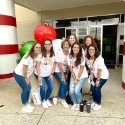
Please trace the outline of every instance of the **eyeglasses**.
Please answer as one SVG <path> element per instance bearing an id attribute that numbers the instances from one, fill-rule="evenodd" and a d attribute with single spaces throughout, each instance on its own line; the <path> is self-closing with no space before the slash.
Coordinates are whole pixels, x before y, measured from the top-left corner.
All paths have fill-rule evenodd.
<path id="1" fill-rule="evenodd" d="M 53 44 L 45 44 L 43 45 L 48 45 L 48 46 Z"/>
<path id="2" fill-rule="evenodd" d="M 95 49 L 89 49 L 89 51 L 95 51 Z"/>

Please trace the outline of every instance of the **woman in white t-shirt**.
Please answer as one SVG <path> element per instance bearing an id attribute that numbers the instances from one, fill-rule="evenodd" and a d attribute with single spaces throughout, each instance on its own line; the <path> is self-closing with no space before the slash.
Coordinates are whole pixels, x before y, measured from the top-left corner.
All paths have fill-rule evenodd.
<path id="1" fill-rule="evenodd" d="M 55 54 L 53 49 L 52 42 L 50 39 L 46 39 L 44 42 L 44 45 L 42 50 L 42 54 L 37 57 L 36 59 L 37 63 L 37 65 L 36 69 L 34 73 L 35 73 L 35 77 L 37 78 L 40 85 L 40 94 L 42 102 L 42 104 L 44 108 L 48 108 L 48 106 L 52 106 L 52 105 L 49 101 L 50 96 L 54 86 L 53 80 L 53 76 L 55 69 Z M 45 82 L 46 82 L 48 87 L 46 92 L 45 86 Z"/>
<path id="2" fill-rule="evenodd" d="M 88 75 L 85 65 L 85 58 L 83 54 L 82 53 L 82 48 L 80 43 L 76 42 L 72 45 L 71 49 L 71 53 L 69 55 L 68 59 L 68 63 L 69 69 L 71 73 L 70 84 L 70 94 L 73 102 L 73 106 L 70 108 L 73 110 L 79 110 L 80 108 L 80 102 L 82 102 L 82 96 L 80 91 L 86 81 L 86 80 L 88 76 Z"/>
<path id="3" fill-rule="evenodd" d="M 67 60 L 69 53 L 68 48 L 69 50 L 70 45 L 68 41 L 67 40 L 63 40 L 61 44 L 61 46 L 62 50 L 58 51 L 56 55 L 56 60 L 57 64 L 56 66 L 55 73 L 54 73 L 57 78 L 59 79 L 60 83 L 60 87 L 58 93 L 58 98 L 61 98 L 61 103 L 62 103 L 64 107 L 68 107 L 70 106 L 66 103 L 65 99 L 66 95 L 66 91 L 67 83 L 66 81 L 68 77 L 67 71 L 69 70 L 67 70 L 68 66 L 67 68 L 68 64 L 68 60 Z"/>
<path id="4" fill-rule="evenodd" d="M 32 107 L 32 106 L 28 104 L 28 100 L 31 86 L 30 81 L 30 76 L 32 73 L 34 71 L 36 62 L 35 59 L 38 55 L 40 52 L 41 54 L 41 44 L 36 42 L 32 47 L 29 52 L 30 53 L 25 54 L 21 60 L 20 62 L 15 69 L 13 74 L 16 81 L 18 83 L 22 90 L 21 98 L 23 106 L 22 105 L 21 111 L 29 113 L 33 111 L 34 107 Z"/>
<path id="5" fill-rule="evenodd" d="M 86 58 L 87 51 L 87 47 L 92 44 L 96 46 L 97 46 L 97 45 L 94 39 L 91 35 L 86 35 L 83 40 L 83 45 L 82 45 L 84 50 L 84 54 Z M 87 94 L 92 96 L 92 89 L 90 85 L 90 89 L 88 93 Z M 88 71 L 88 76 L 90 74 L 88 68 L 86 64 L 86 67 Z M 89 81 L 90 81 L 89 77 L 88 80 Z"/>
<path id="6" fill-rule="evenodd" d="M 90 70 L 90 75 L 91 85 L 92 89 L 93 101 L 91 105 L 91 108 L 93 108 L 93 110 L 97 110 L 101 108 L 101 89 L 102 87 L 106 82 L 109 76 L 109 73 L 107 68 L 104 63 L 104 60 L 100 54 L 96 46 L 92 44 L 89 47 L 88 45 L 87 52 L 87 59 L 86 61 L 87 65 Z"/>

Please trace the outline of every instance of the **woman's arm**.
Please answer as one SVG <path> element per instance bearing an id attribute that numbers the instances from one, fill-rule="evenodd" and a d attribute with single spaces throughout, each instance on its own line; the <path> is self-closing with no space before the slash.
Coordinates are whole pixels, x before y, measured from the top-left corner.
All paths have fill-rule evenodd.
<path id="1" fill-rule="evenodd" d="M 68 66 L 71 73 L 74 79 L 74 84 L 77 84 L 78 81 L 74 72 L 72 68 L 70 67 L 72 66 Z"/>
<path id="2" fill-rule="evenodd" d="M 36 69 L 38 76 L 38 81 L 40 84 L 42 80 L 40 72 L 40 62 L 36 61 Z"/>
<path id="3" fill-rule="evenodd" d="M 50 79 L 53 80 L 53 75 L 55 71 L 56 66 L 56 62 L 55 61 L 50 75 Z"/>
<path id="4" fill-rule="evenodd" d="M 54 74 L 56 66 L 56 62 L 54 62 L 54 63 L 51 74 Z"/>
<path id="5" fill-rule="evenodd" d="M 101 75 L 102 69 L 98 69 L 97 74 L 96 85 L 98 88 L 99 84 Z"/>
<path id="6" fill-rule="evenodd" d="M 65 77 L 62 67 L 62 63 L 59 62 L 57 63 L 60 71 L 62 75 L 62 81 L 65 81 Z"/>
<path id="7" fill-rule="evenodd" d="M 23 63 L 23 75 L 28 85 L 30 82 L 29 78 L 27 78 L 27 71 L 28 65 L 24 65 Z"/>

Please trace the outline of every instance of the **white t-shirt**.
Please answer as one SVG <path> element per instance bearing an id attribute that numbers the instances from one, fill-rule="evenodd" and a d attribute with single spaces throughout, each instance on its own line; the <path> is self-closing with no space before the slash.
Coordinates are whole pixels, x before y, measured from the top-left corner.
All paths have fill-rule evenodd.
<path id="1" fill-rule="evenodd" d="M 80 65 L 83 66 L 84 66 L 83 73 L 81 75 L 80 79 L 85 78 L 89 77 L 88 76 L 88 75 L 85 65 L 85 57 L 83 57 L 83 60 L 79 66 L 76 66 L 75 64 L 76 58 L 72 58 L 74 57 L 70 58 L 68 55 L 68 65 L 71 66 L 71 67 L 73 70 L 76 76 L 77 77 L 80 70 Z"/>
<path id="2" fill-rule="evenodd" d="M 97 57 L 95 61 L 93 60 L 88 60 L 88 58 L 86 58 L 86 63 L 88 67 L 94 75 L 95 78 L 97 78 L 97 75 L 98 69 L 102 69 L 101 76 L 100 78 L 104 79 L 108 79 L 109 75 L 108 69 L 107 68 L 104 63 L 104 58 L 103 60 L 102 56 L 98 56 L 100 57 Z"/>
<path id="3" fill-rule="evenodd" d="M 18 65 L 17 66 L 14 71 L 15 71 L 15 73 L 19 75 L 24 76 L 23 73 L 23 64 L 28 66 L 27 71 L 27 78 L 31 75 L 35 68 L 36 63 L 35 60 L 36 59 L 34 59 L 29 56 L 26 58 L 24 58 L 28 55 L 26 54 L 25 54 Z"/>
<path id="4" fill-rule="evenodd" d="M 64 73 L 65 72 L 67 71 L 68 62 L 67 58 L 68 60 L 68 55 L 64 55 L 63 51 L 61 50 L 57 52 L 56 57 L 56 62 L 59 63 L 57 62 L 62 63 L 62 67 Z M 60 72 L 58 65 L 57 63 L 56 65 L 55 72 Z"/>
<path id="5" fill-rule="evenodd" d="M 40 73 L 42 77 L 50 76 L 50 75 L 52 71 L 53 66 L 55 61 L 55 56 L 51 57 L 49 56 L 51 55 L 47 55 L 47 57 L 42 57 L 42 54 L 39 54 L 39 56 L 37 56 L 36 61 L 40 62 Z M 37 75 L 37 73 L 36 68 L 34 73 Z"/>

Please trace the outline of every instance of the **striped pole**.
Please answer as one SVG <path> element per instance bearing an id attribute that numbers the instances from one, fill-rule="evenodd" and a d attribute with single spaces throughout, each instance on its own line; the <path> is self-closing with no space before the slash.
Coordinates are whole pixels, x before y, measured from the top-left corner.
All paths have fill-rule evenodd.
<path id="1" fill-rule="evenodd" d="M 125 15 L 124 17 L 124 39 L 123 52 L 123 62 L 122 75 L 122 86 L 125 90 Z"/>
<path id="2" fill-rule="evenodd" d="M 14 7 L 14 1 L 12 0 L 0 0 L 0 79 L 3 79 L 13 77 L 13 71 L 16 65 L 16 62 L 18 50 L 17 38 L 16 25 L 16 21 Z"/>

